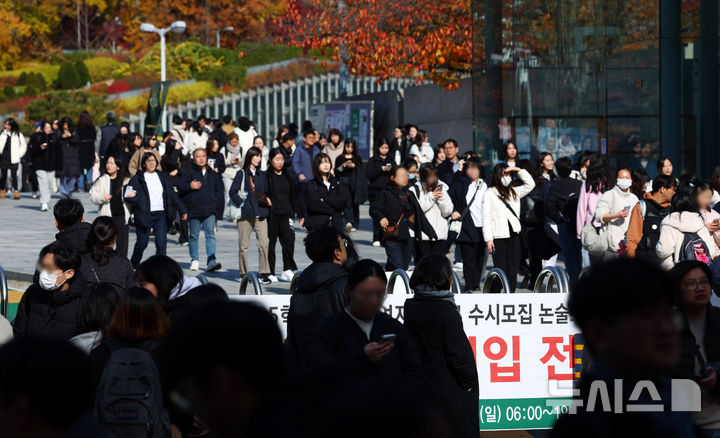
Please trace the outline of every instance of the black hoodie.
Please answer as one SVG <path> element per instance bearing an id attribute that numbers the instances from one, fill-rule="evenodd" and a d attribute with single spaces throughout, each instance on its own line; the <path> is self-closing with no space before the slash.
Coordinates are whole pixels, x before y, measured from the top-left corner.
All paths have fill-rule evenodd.
<path id="1" fill-rule="evenodd" d="M 312 339 L 317 328 L 324 319 L 338 312 L 347 306 L 348 300 L 346 292 L 347 278 L 347 271 L 343 266 L 330 262 L 321 262 L 312 264 L 301 273 L 297 281 L 297 287 L 291 298 L 287 322 L 287 338 L 286 345 L 290 363 L 294 365 L 306 365 L 310 363 L 310 351 Z"/>
<path id="2" fill-rule="evenodd" d="M 56 234 L 56 241 L 79 253 L 85 252 L 86 248 L 88 235 L 92 224 L 85 222 L 79 222 Z"/>

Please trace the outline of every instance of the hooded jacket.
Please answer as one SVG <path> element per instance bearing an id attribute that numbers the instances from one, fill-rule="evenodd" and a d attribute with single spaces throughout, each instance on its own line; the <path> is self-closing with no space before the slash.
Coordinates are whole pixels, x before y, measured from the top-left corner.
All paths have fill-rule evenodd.
<path id="1" fill-rule="evenodd" d="M 78 307 L 79 301 L 86 287 L 86 281 L 78 271 L 66 291 L 48 291 L 43 289 L 36 283 L 31 284 L 24 294 L 19 305 L 16 318 L 13 323 L 15 336 L 30 335 L 42 335 L 55 337 L 67 340 L 79 334 L 80 330 L 77 324 Z"/>
<path id="2" fill-rule="evenodd" d="M 56 241 L 79 253 L 83 253 L 86 249 L 88 235 L 91 228 L 91 224 L 86 222 L 79 222 L 63 230 L 56 233 Z"/>
<path id="3" fill-rule="evenodd" d="M 669 270 L 676 264 L 680 254 L 682 243 L 684 239 L 684 233 L 697 233 L 700 238 L 706 243 L 712 260 L 720 255 L 720 250 L 709 233 L 700 214 L 695 212 L 673 212 L 662 221 L 661 226 L 660 237 L 656 247 L 657 255 L 661 261 L 661 265 L 664 269 Z"/>
<path id="4" fill-rule="evenodd" d="M 310 363 L 312 337 L 320 323 L 329 316 L 340 311 L 346 307 L 349 301 L 346 293 L 347 277 L 347 271 L 343 266 L 330 262 L 317 262 L 312 264 L 301 273 L 297 281 L 297 287 L 291 298 L 287 322 L 287 336 L 286 347 L 290 362 L 299 365 L 306 365 Z M 323 294 L 326 299 L 321 302 L 316 300 L 318 293 Z"/>
<path id="5" fill-rule="evenodd" d="M 624 193 L 617 185 L 603 194 L 598 201 L 595 211 L 595 221 L 602 224 L 603 228 L 607 229 L 608 241 L 608 251 L 616 253 L 620 250 L 620 242 L 625 241 L 625 234 L 628 229 L 630 221 L 630 216 L 614 219 L 608 222 L 602 221 L 603 216 L 619 212 L 628 207 L 630 212 L 638 202 L 637 198 L 629 189 Z"/>

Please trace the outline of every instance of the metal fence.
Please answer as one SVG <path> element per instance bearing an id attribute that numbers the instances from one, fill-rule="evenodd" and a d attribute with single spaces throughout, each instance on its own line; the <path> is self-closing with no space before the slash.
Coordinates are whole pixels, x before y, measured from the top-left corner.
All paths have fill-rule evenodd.
<path id="1" fill-rule="evenodd" d="M 281 83 L 262 86 L 245 91 L 168 107 L 166 111 L 167 127 L 173 126 L 171 122 L 174 115 L 178 115 L 183 118 L 196 118 L 201 114 L 213 118 L 219 118 L 228 113 L 234 120 L 243 115 L 256 123 L 258 132 L 266 136 L 274 136 L 280 126 L 292 122 L 301 123 L 309 118 L 309 109 L 312 104 L 330 102 L 339 98 L 339 73 L 318 75 Z M 355 96 L 382 91 L 403 89 L 415 85 L 412 79 L 391 79 L 378 84 L 376 77 L 351 77 L 348 87 L 348 96 Z M 144 132 L 145 111 L 135 115 L 129 115 L 128 120 L 132 132 Z"/>

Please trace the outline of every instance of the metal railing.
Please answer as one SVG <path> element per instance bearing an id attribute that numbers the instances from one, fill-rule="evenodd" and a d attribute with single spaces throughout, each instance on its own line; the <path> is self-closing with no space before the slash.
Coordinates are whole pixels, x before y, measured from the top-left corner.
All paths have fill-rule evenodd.
<path id="1" fill-rule="evenodd" d="M 388 294 L 393 294 L 395 282 L 398 277 L 402 280 L 407 295 L 411 293 L 409 282 L 409 278 L 406 272 L 402 269 L 397 269 L 393 271 L 388 280 L 386 292 Z"/>
<path id="2" fill-rule="evenodd" d="M 497 268 L 492 268 L 487 272 L 485 280 L 483 284 L 482 293 L 489 293 L 493 280 L 497 279 L 501 282 L 502 288 L 502 293 L 509 293 L 510 291 L 509 281 L 506 274 L 501 269 Z"/>
<path id="3" fill-rule="evenodd" d="M 9 300 L 8 296 L 9 294 L 6 275 L 4 269 L 0 266 L 0 313 L 3 317 L 7 318 L 9 313 Z"/>
<path id="4" fill-rule="evenodd" d="M 297 271 L 293 276 L 290 283 L 289 292 L 290 295 L 294 294 L 297 288 L 297 282 L 299 278 L 302 271 Z"/>
<path id="5" fill-rule="evenodd" d="M 256 295 L 263 295 L 263 289 L 261 284 L 259 281 L 258 273 L 254 271 L 245 273 L 242 277 L 239 292 L 240 295 L 246 295 L 246 290 L 249 283 L 252 284 L 254 293 Z"/>
<path id="6" fill-rule="evenodd" d="M 451 270 L 452 273 L 451 290 L 454 294 L 458 294 L 462 293 L 461 285 L 459 277 L 457 273 L 453 270 Z"/>
<path id="7" fill-rule="evenodd" d="M 556 266 L 550 266 L 543 269 L 538 276 L 533 289 L 533 293 L 546 293 L 552 290 L 553 285 L 557 285 L 558 293 L 569 293 L 569 285 L 570 283 L 568 274 L 563 268 Z M 543 286 L 547 277 L 547 285 L 543 291 Z"/>

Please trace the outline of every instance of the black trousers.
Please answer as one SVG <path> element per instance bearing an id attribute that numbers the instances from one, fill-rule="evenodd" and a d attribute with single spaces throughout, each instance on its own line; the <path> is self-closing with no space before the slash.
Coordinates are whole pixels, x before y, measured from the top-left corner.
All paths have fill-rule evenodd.
<path id="1" fill-rule="evenodd" d="M 268 220 L 268 237 L 269 241 L 268 254 L 268 260 L 271 274 L 275 275 L 275 268 L 276 260 L 275 249 L 276 243 L 279 237 L 282 250 L 283 267 L 283 271 L 291 270 L 296 272 L 297 268 L 294 258 L 294 253 L 295 235 L 289 224 L 290 216 L 275 216 L 271 215 Z"/>
<path id="2" fill-rule="evenodd" d="M 445 255 L 446 251 L 446 241 L 444 240 L 429 241 L 425 240 L 416 240 L 415 245 L 415 263 L 417 264 L 424 256 L 431 255 Z"/>
<path id="3" fill-rule="evenodd" d="M 115 215 L 111 217 L 115 222 L 118 228 L 118 235 L 116 245 L 116 253 L 125 257 L 127 257 L 128 253 L 129 237 L 129 227 L 125 220 L 125 215 Z"/>
<path id="4" fill-rule="evenodd" d="M 0 173 L 0 177 L 2 180 L 0 183 L 0 189 L 5 191 L 6 187 L 6 183 L 8 175 L 8 172 L 10 172 L 11 181 L 13 190 L 18 190 L 18 179 L 17 174 L 18 168 L 18 164 L 11 164 L 9 169 L 4 167 Z"/>
<path id="5" fill-rule="evenodd" d="M 507 276 L 509 283 L 509 292 L 514 293 L 516 288 L 519 262 L 521 254 L 521 243 L 519 234 L 513 234 L 508 238 L 494 240 L 495 250 L 493 256 L 494 266 L 504 271 Z"/>
<path id="6" fill-rule="evenodd" d="M 479 289 L 482 276 L 487 260 L 487 254 L 485 242 L 481 240 L 476 242 L 455 242 L 460 248 L 463 264 L 463 272 L 465 283 L 465 292 L 467 293 Z M 478 226 L 477 231 L 479 236 L 482 236 L 482 228 Z"/>

